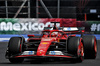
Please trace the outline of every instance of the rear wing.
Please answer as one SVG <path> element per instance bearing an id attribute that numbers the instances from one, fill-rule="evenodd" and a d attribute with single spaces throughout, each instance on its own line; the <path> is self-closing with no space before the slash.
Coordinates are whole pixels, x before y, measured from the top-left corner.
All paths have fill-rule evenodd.
<path id="1" fill-rule="evenodd" d="M 51 23 L 51 27 L 44 27 L 44 30 L 58 30 L 58 29 L 60 26 L 60 22 L 49 22 Z"/>
<path id="2" fill-rule="evenodd" d="M 84 32 L 85 31 L 85 27 L 59 27 L 58 30 L 66 32 L 76 32 L 74 31 L 79 32 Z M 53 27 L 44 27 L 44 30 L 53 30 Z"/>
<path id="3" fill-rule="evenodd" d="M 77 31 L 84 31 L 85 29 L 85 27 L 62 27 L 62 31 L 66 31 L 64 32 L 68 31 L 66 32 L 70 31 L 68 32 Z"/>
<path id="4" fill-rule="evenodd" d="M 44 30 L 60 30 L 66 32 L 76 32 L 74 31 L 79 32 L 84 32 L 85 28 L 86 27 L 60 27 L 60 22 L 51 22 L 52 27 L 44 27 Z"/>
<path id="5" fill-rule="evenodd" d="M 52 27 L 44 27 L 44 30 L 52 30 L 54 28 Z"/>

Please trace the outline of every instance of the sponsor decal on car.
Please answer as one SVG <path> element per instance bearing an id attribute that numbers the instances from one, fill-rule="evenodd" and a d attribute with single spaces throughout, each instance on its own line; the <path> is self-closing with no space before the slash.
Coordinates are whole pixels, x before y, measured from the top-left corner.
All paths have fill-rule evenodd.
<path id="1" fill-rule="evenodd" d="M 49 51 L 49 55 L 65 55 L 60 51 Z"/>
<path id="2" fill-rule="evenodd" d="M 51 41 L 51 39 L 48 39 L 42 38 L 42 41 Z"/>
<path id="3" fill-rule="evenodd" d="M 55 51 L 51 51 L 51 55 L 55 55 L 56 54 Z"/>
<path id="4" fill-rule="evenodd" d="M 24 55 L 34 55 L 34 51 L 25 51 L 21 54 Z"/>
<path id="5" fill-rule="evenodd" d="M 56 40 L 55 36 L 54 38 L 42 38 L 42 41 L 51 41 L 52 39 Z"/>
<path id="6" fill-rule="evenodd" d="M 42 42 L 42 44 L 48 44 L 48 42 Z"/>

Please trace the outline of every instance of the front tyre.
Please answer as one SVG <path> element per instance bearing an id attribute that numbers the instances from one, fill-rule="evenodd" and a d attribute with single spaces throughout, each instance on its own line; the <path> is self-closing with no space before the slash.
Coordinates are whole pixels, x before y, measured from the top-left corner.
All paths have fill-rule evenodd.
<path id="1" fill-rule="evenodd" d="M 8 51 L 7 49 L 8 55 L 9 57 L 12 56 L 13 56 L 22 52 L 23 52 L 23 45 L 25 41 L 25 39 L 21 37 L 13 37 L 9 40 L 8 47 Z M 10 59 L 8 60 L 12 63 L 22 63 L 24 59 L 25 58 L 8 58 Z M 6 52 L 6 54 L 7 54 L 7 53 Z"/>
<path id="2" fill-rule="evenodd" d="M 12 37 L 9 42 L 8 45 L 8 50 L 11 54 L 15 54 L 20 53 L 22 52 L 22 48 L 23 44 L 22 41 L 20 37 Z"/>
<path id="3" fill-rule="evenodd" d="M 67 47 L 68 52 L 71 54 L 75 55 L 77 58 L 73 61 L 82 62 L 84 58 L 84 47 L 82 42 L 82 38 L 78 37 L 69 37 Z"/>

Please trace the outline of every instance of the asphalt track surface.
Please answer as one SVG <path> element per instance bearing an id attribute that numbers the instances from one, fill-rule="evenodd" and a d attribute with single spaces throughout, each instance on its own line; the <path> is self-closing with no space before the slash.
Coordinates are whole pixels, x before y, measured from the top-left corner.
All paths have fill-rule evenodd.
<path id="1" fill-rule="evenodd" d="M 5 53 L 7 46 L 7 42 L 0 42 L 0 66 L 4 65 L 5 66 L 68 66 L 66 65 L 70 66 L 74 66 L 72 65 L 77 66 L 86 66 L 84 65 L 92 66 L 97 65 L 95 66 L 100 66 L 100 40 L 97 41 L 98 51 L 96 59 L 83 59 L 85 60 L 81 63 L 73 63 L 69 61 L 61 61 L 63 60 L 59 61 L 53 61 L 55 60 L 46 61 L 42 61 L 40 64 L 40 61 L 36 62 L 34 62 L 34 61 L 29 59 L 25 59 L 23 63 L 19 64 L 11 64 L 8 59 L 5 58 Z M 41 60 L 41 59 L 40 58 L 40 60 Z"/>

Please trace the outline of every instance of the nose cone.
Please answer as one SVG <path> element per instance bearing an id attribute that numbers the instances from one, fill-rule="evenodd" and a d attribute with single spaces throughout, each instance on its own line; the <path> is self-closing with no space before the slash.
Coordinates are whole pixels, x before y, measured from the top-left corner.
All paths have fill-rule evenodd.
<path id="1" fill-rule="evenodd" d="M 40 41 L 42 42 L 40 43 L 38 48 L 37 53 L 38 56 L 42 56 L 46 55 L 46 53 L 48 49 L 51 44 L 52 41 L 54 41 L 54 38 L 44 38 Z"/>
<path id="2" fill-rule="evenodd" d="M 46 42 L 42 41 L 39 46 L 37 51 L 37 55 L 41 56 L 45 55 L 48 49 L 51 44 L 51 42 Z"/>
<path id="3" fill-rule="evenodd" d="M 37 55 L 40 56 L 44 56 L 46 54 L 44 50 L 41 51 L 40 49 L 38 52 L 37 50 Z"/>

